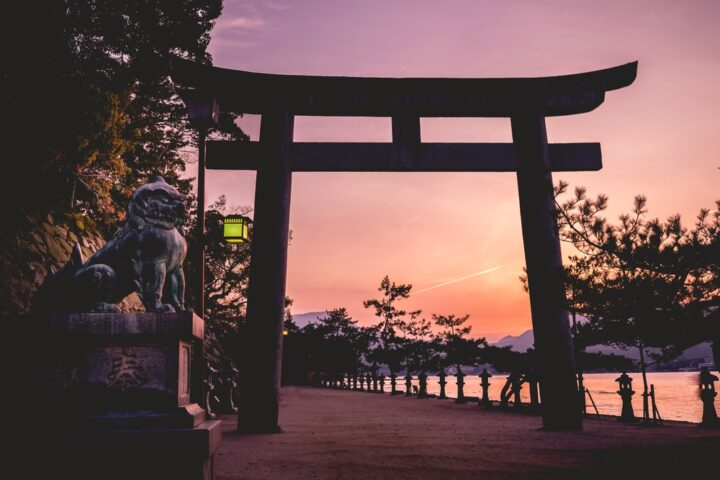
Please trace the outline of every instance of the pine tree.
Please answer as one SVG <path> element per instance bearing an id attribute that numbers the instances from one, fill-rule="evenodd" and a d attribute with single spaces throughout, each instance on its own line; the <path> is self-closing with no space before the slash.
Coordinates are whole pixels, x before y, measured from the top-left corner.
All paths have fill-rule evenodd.
<path id="1" fill-rule="evenodd" d="M 364 308 L 373 308 L 379 321 L 374 327 L 377 333 L 378 343 L 372 355 L 374 360 L 387 365 L 391 373 L 396 373 L 401 369 L 405 354 L 403 350 L 404 339 L 397 334 L 408 312 L 397 307 L 396 303 L 400 300 L 408 298 L 413 285 L 407 284 L 398 284 L 390 281 L 389 277 L 385 275 L 378 289 L 382 294 L 381 299 L 370 299 L 363 302 Z"/>
<path id="2" fill-rule="evenodd" d="M 470 325 L 465 325 L 469 319 L 469 315 L 458 317 L 454 315 L 440 315 L 432 314 L 433 323 L 440 328 L 437 338 L 445 355 L 441 362 L 442 366 L 454 365 L 459 372 L 462 364 L 475 364 L 481 356 L 483 347 L 487 345 L 484 338 L 478 339 L 465 338 L 470 334 L 472 328 Z"/>
<path id="3" fill-rule="evenodd" d="M 713 312 L 720 292 L 717 281 L 718 217 L 717 213 L 713 224 L 709 219 L 709 211 L 701 211 L 694 229 L 688 230 L 682 224 L 679 215 L 670 216 L 665 222 L 647 218 L 647 199 L 641 195 L 636 196 L 632 213 L 622 215 L 614 226 L 602 214 L 608 203 L 608 197 L 600 195 L 593 199 L 587 197 L 585 188 L 577 187 L 572 198 L 557 204 L 561 238 L 573 244 L 582 255 L 570 257 L 571 267 L 565 269 L 571 307 L 590 318 L 589 322 L 578 325 L 578 337 L 583 345 L 600 344 L 614 344 L 638 349 L 645 394 L 648 390 L 646 370 L 650 360 L 665 361 L 678 355 L 686 348 L 700 341 L 713 339 L 713 331 L 703 319 L 703 312 Z M 556 189 L 557 196 L 566 193 L 568 185 L 562 181 Z M 661 349 L 660 353 L 647 353 L 648 346 Z"/>

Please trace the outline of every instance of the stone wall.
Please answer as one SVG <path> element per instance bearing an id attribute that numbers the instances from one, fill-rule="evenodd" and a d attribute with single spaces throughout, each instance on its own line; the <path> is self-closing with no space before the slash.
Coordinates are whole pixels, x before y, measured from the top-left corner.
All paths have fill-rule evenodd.
<path id="1" fill-rule="evenodd" d="M 25 216 L 14 238 L 4 238 L 0 252 L 0 269 L 2 273 L 2 293 L 0 293 L 0 313 L 3 317 L 21 315 L 29 312 L 33 296 L 46 277 L 51 267 L 57 270 L 63 266 L 69 259 L 73 246 L 78 243 L 86 260 L 105 244 L 105 239 L 99 231 L 80 219 L 74 218 L 58 219 L 49 214 L 41 218 Z M 137 295 L 133 294 L 122 302 L 121 307 L 124 311 L 143 311 L 142 305 Z"/>

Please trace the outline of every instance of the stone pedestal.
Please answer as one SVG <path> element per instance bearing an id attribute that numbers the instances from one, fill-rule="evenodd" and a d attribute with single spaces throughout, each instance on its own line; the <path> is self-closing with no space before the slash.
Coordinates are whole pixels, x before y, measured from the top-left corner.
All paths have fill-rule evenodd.
<path id="1" fill-rule="evenodd" d="M 446 378 L 446 374 L 444 370 L 441 370 L 438 375 L 439 377 L 440 392 L 438 398 L 441 399 L 446 399 L 447 397 L 445 391 L 445 387 L 447 383 Z"/>
<path id="2" fill-rule="evenodd" d="M 482 395 L 479 401 L 479 405 L 490 406 L 491 402 L 489 398 L 489 388 L 490 384 L 489 379 L 493 376 L 486 371 L 485 367 L 482 372 L 479 376 L 481 380 Z"/>
<path id="3" fill-rule="evenodd" d="M 190 312 L 168 314 L 146 313 L 101 314 L 75 314 L 52 317 L 51 327 L 58 355 L 54 376 L 58 402 L 60 449 L 58 464 L 72 478 L 134 478 L 213 479 L 213 456 L 220 443 L 220 421 L 206 421 L 205 411 L 195 401 L 199 399 L 197 387 L 201 382 L 202 341 L 204 336 L 204 321 Z"/>
<path id="4" fill-rule="evenodd" d="M 418 376 L 419 386 L 419 388 L 417 398 L 427 398 L 427 374 L 423 371 L 421 371 Z"/>
<path id="5" fill-rule="evenodd" d="M 466 403 L 467 401 L 464 395 L 464 373 L 458 368 L 456 375 L 457 392 L 457 396 L 456 403 Z"/>

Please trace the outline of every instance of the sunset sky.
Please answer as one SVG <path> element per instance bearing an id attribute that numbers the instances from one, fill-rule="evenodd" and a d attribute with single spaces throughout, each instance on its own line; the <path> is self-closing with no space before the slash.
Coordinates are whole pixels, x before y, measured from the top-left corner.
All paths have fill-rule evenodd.
<path id="1" fill-rule="evenodd" d="M 269 73 L 401 77 L 494 77 L 559 75 L 593 70 L 639 60 L 638 78 L 630 88 L 608 93 L 604 105 L 584 115 L 547 119 L 550 142 L 600 141 L 603 153 L 603 171 L 553 175 L 610 198 L 610 218 L 630 209 L 635 193 L 648 195 L 650 214 L 663 218 L 678 212 L 689 225 L 700 207 L 711 207 L 720 194 L 720 130 L 717 119 L 720 100 L 720 2 L 663 0 L 622 1 L 475 1 L 375 0 L 351 1 L 225 0 L 224 12 L 213 31 L 210 49 L 216 66 Z M 294 234 L 289 250 L 288 295 L 294 299 L 294 314 L 345 306 L 363 325 L 374 319 L 361 301 L 378 296 L 377 287 L 385 274 L 398 283 L 412 283 L 414 293 L 405 304 L 408 309 L 422 308 L 425 314 L 470 314 L 474 334 L 492 339 L 530 329 L 529 301 L 518 280 L 524 264 L 516 180 L 510 173 L 294 173 L 290 226 Z M 297 118 L 295 122 L 295 141 L 391 141 L 390 118 Z M 433 142 L 511 141 L 510 125 L 507 119 L 422 119 L 422 140 Z M 207 202 L 224 193 L 233 206 L 253 205 L 254 172 L 208 171 Z M 244 116 L 241 125 L 254 141 L 258 138 L 259 116 Z M 573 254 L 572 247 L 564 246 L 564 254 Z"/>

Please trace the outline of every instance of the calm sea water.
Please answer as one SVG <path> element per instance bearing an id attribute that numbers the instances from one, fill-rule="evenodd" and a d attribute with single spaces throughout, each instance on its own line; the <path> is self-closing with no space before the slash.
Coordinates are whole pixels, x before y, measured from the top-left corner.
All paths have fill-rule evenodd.
<path id="1" fill-rule="evenodd" d="M 698 372 L 658 372 L 647 374 L 648 383 L 655 385 L 656 403 L 662 419 L 700 422 L 702 417 L 702 404 L 699 397 Z M 616 373 L 603 373 L 599 374 L 586 374 L 584 378 L 586 387 L 590 392 L 600 414 L 619 416 L 621 411 L 621 400 L 617 392 L 617 384 L 614 380 L 620 375 Z M 636 393 L 633 397 L 633 406 L 637 417 L 642 416 L 642 379 L 640 373 L 628 373 L 633 380 L 633 389 Z M 481 396 L 480 378 L 468 374 L 465 378 L 465 396 Z M 500 392 L 506 380 L 506 375 L 497 375 L 492 377 L 489 392 L 491 401 L 499 401 Z M 447 375 L 446 394 L 450 397 L 457 397 L 456 377 Z M 428 394 L 439 394 L 438 378 L 432 375 L 428 380 Z M 529 402 L 528 386 L 524 384 L 521 394 L 522 402 Z M 595 413 L 588 397 L 587 402 L 588 413 Z M 398 389 L 404 390 L 404 380 L 398 378 Z M 720 394 L 716 399 L 716 408 L 720 414 Z M 417 377 L 412 383 L 417 386 Z"/>

